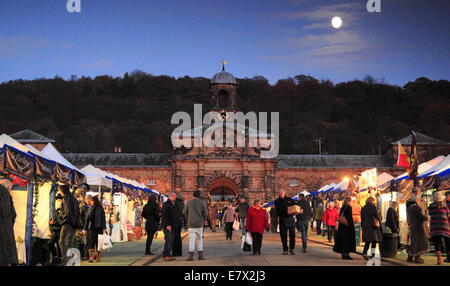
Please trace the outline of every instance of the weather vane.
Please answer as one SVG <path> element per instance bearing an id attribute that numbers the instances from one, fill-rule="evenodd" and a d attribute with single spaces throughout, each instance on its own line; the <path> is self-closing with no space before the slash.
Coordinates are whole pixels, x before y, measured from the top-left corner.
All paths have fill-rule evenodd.
<path id="1" fill-rule="evenodd" d="M 223 59 L 222 61 L 221 59 L 222 67 L 222 71 L 225 71 L 225 64 L 229 64 L 228 63 L 227 61 Z"/>

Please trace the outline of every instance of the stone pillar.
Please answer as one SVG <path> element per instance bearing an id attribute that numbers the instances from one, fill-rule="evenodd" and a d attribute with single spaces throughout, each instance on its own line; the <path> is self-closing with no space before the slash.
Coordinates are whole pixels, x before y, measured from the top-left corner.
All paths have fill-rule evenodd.
<path id="1" fill-rule="evenodd" d="M 199 160 L 198 163 L 198 167 L 197 165 L 198 170 L 197 183 L 197 189 L 203 192 L 206 190 L 205 182 L 204 167 L 204 163 L 206 163 L 202 160 Z"/>
<path id="2" fill-rule="evenodd" d="M 198 190 L 203 191 L 201 192 L 205 191 L 205 176 L 197 176 L 197 186 Z"/>
<path id="3" fill-rule="evenodd" d="M 249 199 L 248 195 L 248 191 L 250 187 L 250 180 L 248 168 L 248 161 L 245 159 L 243 159 L 242 162 L 242 169 L 241 186 L 240 186 L 242 191 L 241 191 L 244 196 Z"/>

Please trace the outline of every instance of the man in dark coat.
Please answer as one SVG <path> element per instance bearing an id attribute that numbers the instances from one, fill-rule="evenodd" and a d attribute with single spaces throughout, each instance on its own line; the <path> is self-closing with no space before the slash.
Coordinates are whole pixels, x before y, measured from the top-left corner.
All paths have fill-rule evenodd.
<path id="1" fill-rule="evenodd" d="M 14 230 L 14 225 L 16 217 L 16 213 L 10 193 L 12 186 L 11 182 L 7 179 L 2 179 L 4 180 L 0 180 L 0 266 L 4 266 L 14 264 L 18 264 L 18 257 L 15 239 Z"/>
<path id="2" fill-rule="evenodd" d="M 245 235 L 246 231 L 245 232 L 246 219 L 248 212 L 249 206 L 244 197 L 240 197 L 239 199 L 239 203 L 236 209 L 235 210 L 238 214 L 241 230 L 242 235 Z"/>
<path id="3" fill-rule="evenodd" d="M 344 203 L 340 210 L 339 215 L 345 217 L 346 221 L 347 221 L 348 225 L 339 222 L 338 229 L 335 236 L 335 243 L 333 249 L 336 253 L 341 253 L 343 259 L 347 259 L 351 260 L 350 252 L 356 252 L 356 244 L 355 229 L 353 220 L 352 209 L 350 205 L 351 197 L 344 198 Z"/>
<path id="4" fill-rule="evenodd" d="M 393 234 L 397 235 L 397 248 L 399 249 L 403 248 L 401 246 L 399 232 L 400 234 L 400 227 L 398 209 L 398 204 L 396 201 L 392 201 L 389 208 L 387 212 L 385 226 L 390 229 L 390 230 Z"/>
<path id="5" fill-rule="evenodd" d="M 142 216 L 145 220 L 145 227 L 147 234 L 145 253 L 147 255 L 155 255 L 151 251 L 151 247 L 153 239 L 159 227 L 161 212 L 158 205 L 156 201 L 156 195 L 151 195 L 147 203 L 144 207 L 142 212 Z"/>
<path id="6" fill-rule="evenodd" d="M 78 227 L 79 206 L 78 202 L 74 196 L 70 191 L 69 185 L 62 185 L 58 187 L 58 192 L 61 197 L 62 195 L 62 224 L 60 236 L 60 245 L 62 253 L 62 264 L 65 264 L 71 257 L 67 257 L 67 253 L 68 249 L 73 247 L 73 243 L 75 231 Z"/>
<path id="7" fill-rule="evenodd" d="M 183 198 L 179 192 L 177 192 L 177 198 L 175 202 L 176 210 L 176 222 L 174 226 L 174 238 L 172 250 L 172 255 L 175 256 L 182 256 L 182 243 L 181 232 L 183 227 L 187 228 L 186 227 L 186 221 L 183 212 L 185 206 Z"/>
<path id="8" fill-rule="evenodd" d="M 87 189 L 84 187 L 79 187 L 75 192 L 75 196 L 79 203 L 79 211 L 80 211 L 78 219 L 78 226 L 80 229 L 75 232 L 75 240 L 77 241 L 82 260 L 87 260 L 86 237 L 84 233 L 83 235 L 82 229 L 85 224 L 87 217 L 89 206 L 88 201 L 92 199 L 92 196 L 88 195 L 86 196 Z"/>
<path id="9" fill-rule="evenodd" d="M 304 194 L 300 194 L 299 197 L 297 204 L 301 207 L 302 211 L 303 212 L 297 215 L 296 214 L 297 222 L 297 229 L 300 231 L 302 240 L 302 244 L 303 252 L 306 253 L 307 245 L 307 238 L 309 225 L 312 217 L 312 211 L 309 202 L 304 198 Z"/>
<path id="10" fill-rule="evenodd" d="M 161 223 L 164 234 L 165 243 L 163 253 L 163 259 L 166 261 L 171 261 L 176 259 L 171 256 L 173 245 L 175 231 L 174 233 L 173 229 L 178 223 L 176 202 L 177 196 L 175 192 L 171 192 L 168 197 L 168 200 L 163 204 L 162 209 L 162 218 Z"/>
<path id="11" fill-rule="evenodd" d="M 283 250 L 283 255 L 288 255 L 288 249 L 293 256 L 295 253 L 295 238 L 296 240 L 295 231 L 295 222 L 294 215 L 288 213 L 288 207 L 294 205 L 295 205 L 295 201 L 291 198 L 286 196 L 286 193 L 283 191 L 279 191 L 278 197 L 275 201 L 275 207 L 279 218 L 280 236 L 282 242 Z M 287 239 L 288 231 L 289 233 L 289 248 L 288 248 Z"/>
<path id="12" fill-rule="evenodd" d="M 367 255 L 370 246 L 371 244 L 371 251 L 372 257 L 374 257 L 377 243 L 381 242 L 381 221 L 378 215 L 377 209 L 374 204 L 375 200 L 373 197 L 369 197 L 366 201 L 365 206 L 361 210 L 361 219 L 362 235 L 362 239 L 365 243 L 363 251 L 363 256 L 367 261 L 369 258 Z"/>

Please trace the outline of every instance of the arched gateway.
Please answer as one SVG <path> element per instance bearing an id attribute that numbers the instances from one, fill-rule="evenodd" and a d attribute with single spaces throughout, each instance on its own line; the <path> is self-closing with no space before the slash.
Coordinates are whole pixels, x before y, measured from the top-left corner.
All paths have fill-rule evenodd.
<path id="1" fill-rule="evenodd" d="M 215 179 L 209 184 L 209 185 L 207 189 L 208 192 L 211 197 L 212 198 L 216 201 L 221 201 L 235 198 L 238 194 L 238 186 L 235 181 L 231 179 L 226 177 L 220 177 Z"/>

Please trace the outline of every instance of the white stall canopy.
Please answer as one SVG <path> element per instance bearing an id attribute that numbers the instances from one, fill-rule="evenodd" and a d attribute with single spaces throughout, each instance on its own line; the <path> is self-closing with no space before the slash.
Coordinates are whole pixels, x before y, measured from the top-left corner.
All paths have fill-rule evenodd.
<path id="1" fill-rule="evenodd" d="M 110 189 L 112 188 L 112 182 L 111 180 L 106 178 L 106 173 L 102 170 L 95 167 L 91 165 L 87 165 L 81 169 L 86 175 L 87 182 L 89 185 L 104 186 Z"/>

